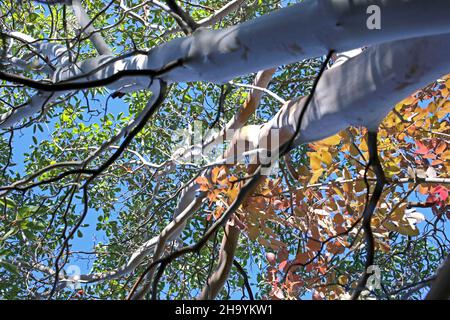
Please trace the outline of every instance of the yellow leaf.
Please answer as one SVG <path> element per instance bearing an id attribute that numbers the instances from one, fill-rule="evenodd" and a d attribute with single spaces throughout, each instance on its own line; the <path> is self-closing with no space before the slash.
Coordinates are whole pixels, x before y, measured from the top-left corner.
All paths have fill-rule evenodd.
<path id="1" fill-rule="evenodd" d="M 348 283 L 348 277 L 344 275 L 342 275 L 338 277 L 338 283 L 342 285 L 344 285 Z"/>
<path id="2" fill-rule="evenodd" d="M 334 146 L 339 144 L 342 138 L 340 138 L 342 137 L 338 134 L 335 135 L 330 137 L 322 140 L 318 142 L 316 143 L 320 145 Z"/>
<path id="3" fill-rule="evenodd" d="M 414 225 L 406 224 L 400 224 L 399 229 L 398 227 L 398 232 L 403 235 L 411 236 L 415 236 L 419 235 L 419 229 Z"/>
<path id="4" fill-rule="evenodd" d="M 440 109 L 436 112 L 436 116 L 439 118 L 442 118 L 450 113 L 450 101 L 446 101 Z"/>
<path id="5" fill-rule="evenodd" d="M 344 199 L 345 201 L 345 198 L 341 191 L 340 191 L 338 187 L 333 187 L 333 189 L 336 193 L 338 195 L 342 198 L 340 199 Z"/>
<path id="6" fill-rule="evenodd" d="M 391 220 L 388 220 L 383 223 L 383 226 L 387 228 L 388 230 L 397 232 L 403 235 L 411 236 L 415 236 L 419 235 L 419 230 L 416 225 L 418 223 L 424 220 L 423 214 L 416 212 L 411 212 L 405 213 L 405 206 L 403 206 L 394 211 L 394 212 L 390 217 Z"/>
<path id="7" fill-rule="evenodd" d="M 316 152 L 315 152 L 307 154 L 310 156 L 310 165 L 313 171 L 315 171 L 319 169 L 321 169 L 321 160 L 319 156 Z"/>
<path id="8" fill-rule="evenodd" d="M 417 102 L 418 99 L 416 98 L 412 95 L 402 101 L 401 104 L 406 105 L 411 105 Z"/>
<path id="9" fill-rule="evenodd" d="M 431 102 L 427 107 L 426 109 L 431 113 L 435 113 L 436 109 L 437 109 L 437 105 L 435 103 Z"/>
<path id="10" fill-rule="evenodd" d="M 360 142 L 359 149 L 362 151 L 368 151 L 368 148 L 367 143 L 365 139 L 362 139 L 361 144 Z"/>
<path id="11" fill-rule="evenodd" d="M 387 230 L 392 231 L 397 231 L 398 229 L 398 227 L 399 223 L 394 221 L 388 221 L 390 220 L 383 222 L 383 225 Z"/>
<path id="12" fill-rule="evenodd" d="M 316 183 L 322 175 L 324 171 L 321 167 L 320 169 L 314 171 L 313 175 L 310 180 L 309 183 L 312 184 Z"/>
<path id="13" fill-rule="evenodd" d="M 238 192 L 239 194 L 240 188 L 238 187 L 232 187 L 226 191 L 226 194 L 230 203 L 236 199 Z"/>
<path id="14" fill-rule="evenodd" d="M 332 164 L 332 157 L 330 153 L 330 152 L 323 150 L 322 149 L 319 153 L 320 158 L 322 162 L 328 166 Z"/>
<path id="15" fill-rule="evenodd" d="M 385 167 L 385 172 L 386 176 L 391 177 L 401 172 L 401 168 L 398 168 L 400 167 L 393 165 L 389 165 L 391 166 Z"/>

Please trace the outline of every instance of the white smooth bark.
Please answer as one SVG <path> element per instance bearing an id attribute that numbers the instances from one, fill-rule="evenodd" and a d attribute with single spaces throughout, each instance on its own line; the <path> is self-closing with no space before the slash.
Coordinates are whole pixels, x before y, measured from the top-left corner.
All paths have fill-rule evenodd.
<path id="1" fill-rule="evenodd" d="M 112 53 L 102 36 L 98 31 L 96 31 L 89 17 L 85 11 L 80 1 L 81 0 L 70 0 L 71 6 L 79 24 L 83 31 L 83 33 L 87 35 L 100 55 L 108 55 Z"/>
<path id="2" fill-rule="evenodd" d="M 177 68 L 162 77 L 165 81 L 172 82 L 206 81 L 222 83 L 241 75 L 326 54 L 331 49 L 339 52 L 374 44 L 422 36 L 446 33 L 450 33 L 450 20 L 445 12 L 450 12 L 450 2 L 445 0 L 435 0 L 432 5 L 428 1 L 416 0 L 380 0 L 376 1 L 362 0 L 310 0 L 299 4 L 290 6 L 241 24 L 220 30 L 197 29 L 192 36 L 176 39 L 153 49 L 147 57 L 142 55 L 119 61 L 88 78 L 92 80 L 105 78 L 120 70 L 143 69 L 157 70 L 174 61 L 181 59 L 185 62 L 183 67 Z M 66 80 L 90 70 L 104 62 L 97 58 L 93 61 L 80 63 L 81 69 L 74 67 L 57 72 L 56 81 Z M 366 25 L 367 19 L 366 8 L 372 4 L 378 4 L 382 9 L 382 30 L 369 30 Z M 148 77 L 141 77 L 141 88 L 145 88 L 149 81 Z M 117 88 L 122 86 L 117 84 L 111 87 Z M 124 81 L 129 84 L 130 79 Z"/>
<path id="3" fill-rule="evenodd" d="M 375 130 L 387 114 L 401 100 L 446 74 L 450 71 L 450 34 L 419 38 L 378 45 L 368 49 L 341 65 L 326 71 L 317 88 L 314 98 L 309 106 L 302 123 L 301 132 L 295 141 L 296 145 L 319 140 L 328 137 L 349 126 L 363 126 L 371 130 Z M 295 127 L 301 107 L 304 102 L 304 97 L 285 108 L 291 112 L 287 118 L 276 117 L 270 122 L 276 126 L 276 121 L 284 122 L 288 119 L 289 125 L 282 130 L 291 129 Z"/>
<path id="4" fill-rule="evenodd" d="M 218 83 L 223 83 L 237 76 L 325 54 L 331 49 L 339 52 L 370 45 L 397 40 L 450 32 L 450 21 L 446 12 L 450 12 L 450 1 L 444 0 L 425 1 L 421 0 L 309 0 L 293 5 L 241 24 L 221 30 L 210 30 L 203 28 L 196 30 L 192 36 L 176 39 L 151 50 L 148 55 L 139 55 L 110 63 L 105 63 L 112 57 L 107 55 L 80 62 L 75 66 L 63 67 L 55 72 L 54 82 L 65 81 L 77 76 L 76 82 L 104 79 L 122 70 L 158 70 L 172 62 L 180 60 L 184 61 L 183 66 L 174 69 L 160 78 L 168 82 L 208 81 Z M 123 77 L 106 87 L 126 92 L 149 88 L 152 80 L 147 76 Z M 369 16 L 366 12 L 369 5 L 379 5 L 382 13 L 382 30 L 367 29 L 366 23 Z M 0 125 L 1 128 L 6 128 L 22 117 L 23 107 L 13 122 L 9 121 Z M 90 74 L 94 69 L 106 64 L 101 70 Z M 25 113 L 31 114 L 33 110 Z M 89 76 L 83 77 L 88 72 Z"/>

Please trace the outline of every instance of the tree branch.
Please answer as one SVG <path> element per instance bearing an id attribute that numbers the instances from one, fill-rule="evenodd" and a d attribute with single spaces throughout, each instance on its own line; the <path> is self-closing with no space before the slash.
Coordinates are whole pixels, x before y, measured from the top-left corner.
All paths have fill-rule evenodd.
<path id="1" fill-rule="evenodd" d="M 450 297 L 450 255 L 449 255 L 438 270 L 435 279 L 432 281 L 431 288 L 426 297 L 426 300 L 448 300 Z"/>
<path id="2" fill-rule="evenodd" d="M 89 17 L 85 11 L 82 5 L 80 0 L 68 0 L 71 2 L 71 6 L 79 24 L 85 35 L 89 37 L 90 40 L 100 55 L 111 55 L 112 53 L 109 47 L 99 32 L 95 30 Z"/>
<path id="3" fill-rule="evenodd" d="M 364 273 L 358 282 L 354 292 L 351 297 L 352 300 L 357 300 L 361 293 L 365 288 L 367 282 L 370 276 L 368 269 L 374 264 L 375 246 L 374 239 L 371 227 L 371 220 L 375 209 L 381 197 L 384 186 L 386 183 L 386 179 L 379 159 L 377 147 L 377 132 L 368 131 L 368 137 L 369 161 L 366 167 L 365 174 L 365 181 L 367 188 L 367 198 L 370 192 L 370 186 L 367 180 L 367 174 L 369 167 L 373 168 L 377 178 L 375 188 L 370 198 L 370 200 L 366 199 L 366 204 L 362 215 L 363 217 L 363 222 L 362 222 L 366 244 L 366 260 Z"/>
<path id="4" fill-rule="evenodd" d="M 166 2 L 169 7 L 175 14 L 181 18 L 183 22 L 181 26 L 186 34 L 190 34 L 198 28 L 199 26 L 192 18 L 189 14 L 184 11 L 177 3 L 176 0 L 166 0 Z"/>
<path id="5" fill-rule="evenodd" d="M 217 267 L 213 274 L 209 277 L 206 284 L 203 289 L 201 293 L 197 298 L 199 300 L 213 300 L 218 294 L 228 278 L 231 268 L 233 264 L 234 257 L 239 238 L 240 232 L 239 228 L 227 224 L 225 227 L 221 247 L 219 253 L 219 258 Z"/>
<path id="6" fill-rule="evenodd" d="M 239 263 L 237 260 L 233 260 L 233 264 L 237 269 L 239 273 L 240 273 L 244 280 L 244 284 L 249 296 L 249 300 L 254 300 L 254 296 L 249 282 L 247 274 L 243 268 Z"/>

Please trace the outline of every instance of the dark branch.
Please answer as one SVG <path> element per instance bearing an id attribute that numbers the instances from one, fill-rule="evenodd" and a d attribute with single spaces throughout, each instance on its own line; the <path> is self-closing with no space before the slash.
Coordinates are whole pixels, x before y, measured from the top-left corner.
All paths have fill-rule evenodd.
<path id="1" fill-rule="evenodd" d="M 369 161 L 366 167 L 364 178 L 367 188 L 367 196 L 370 191 L 370 186 L 367 179 L 367 174 L 370 167 L 373 167 L 377 180 L 374 190 L 370 199 L 366 204 L 363 213 L 363 220 L 362 225 L 364 232 L 365 240 L 366 244 L 367 256 L 365 264 L 365 269 L 363 274 L 359 281 L 351 298 L 353 300 L 357 300 L 362 292 L 365 288 L 370 275 L 367 271 L 374 263 L 375 247 L 374 239 L 371 227 L 371 220 L 375 209 L 381 197 L 384 186 L 386 183 L 386 179 L 378 156 L 377 143 L 377 132 L 370 132 L 369 130 L 368 135 Z"/>
<path id="2" fill-rule="evenodd" d="M 172 70 L 183 65 L 184 61 L 178 60 L 168 64 L 159 70 L 125 70 L 119 71 L 109 77 L 102 79 L 90 81 L 76 82 L 77 83 L 68 82 L 73 79 L 69 79 L 63 82 L 53 83 L 45 83 L 13 74 L 0 71 L 0 79 L 11 82 L 27 86 L 27 87 L 46 92 L 53 92 L 71 90 L 77 90 L 86 89 L 105 86 L 114 82 L 124 77 L 131 76 L 146 76 L 154 78 L 159 77 Z"/>
<path id="3" fill-rule="evenodd" d="M 166 2 L 169 7 L 176 15 L 182 19 L 181 23 L 179 22 L 180 26 L 186 34 L 190 34 L 198 28 L 199 26 L 188 13 L 187 13 L 177 4 L 175 0 L 166 0 Z"/>
<path id="4" fill-rule="evenodd" d="M 246 271 L 243 268 L 239 263 L 237 260 L 233 260 L 233 264 L 237 269 L 243 278 L 245 287 L 247 291 L 249 296 L 249 300 L 254 300 L 253 292 L 252 291 L 248 278 Z"/>

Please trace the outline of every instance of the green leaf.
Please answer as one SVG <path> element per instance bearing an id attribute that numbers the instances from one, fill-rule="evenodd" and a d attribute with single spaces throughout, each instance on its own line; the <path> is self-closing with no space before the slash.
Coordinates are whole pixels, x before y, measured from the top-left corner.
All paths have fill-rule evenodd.
<path id="1" fill-rule="evenodd" d="M 6 233 L 6 234 L 2 236 L 1 240 L 2 242 L 4 241 L 17 232 L 18 230 L 14 228 L 12 228 L 7 232 Z"/>
<path id="2" fill-rule="evenodd" d="M 0 266 L 4 267 L 6 270 L 10 272 L 15 274 L 19 274 L 19 270 L 18 267 L 8 262 L 4 261 L 0 261 Z"/>
<path id="3" fill-rule="evenodd" d="M 1 206 L 5 206 L 5 204 L 7 208 L 15 208 L 16 206 L 16 205 L 15 201 L 9 198 L 1 198 L 0 201 Z"/>

